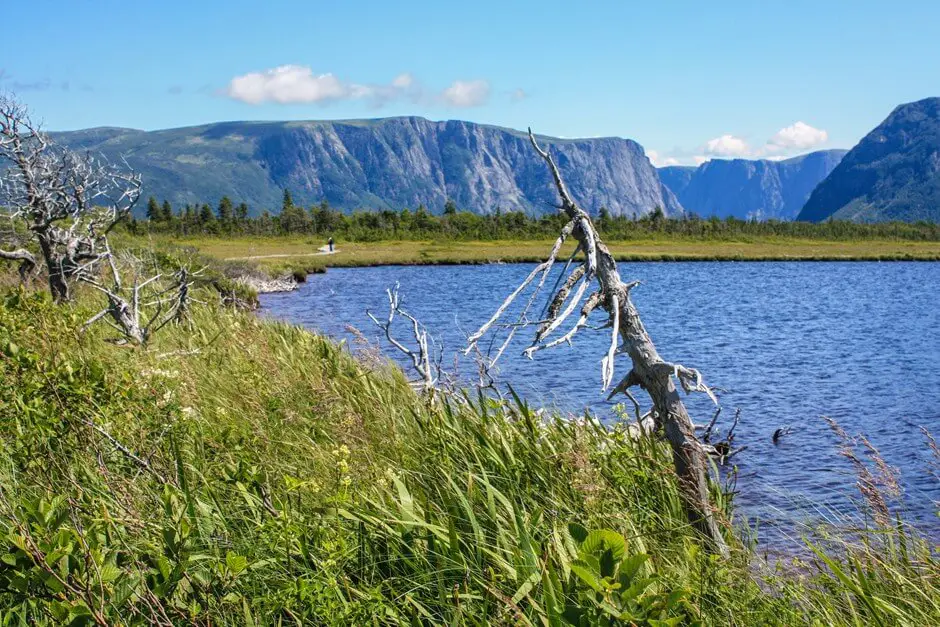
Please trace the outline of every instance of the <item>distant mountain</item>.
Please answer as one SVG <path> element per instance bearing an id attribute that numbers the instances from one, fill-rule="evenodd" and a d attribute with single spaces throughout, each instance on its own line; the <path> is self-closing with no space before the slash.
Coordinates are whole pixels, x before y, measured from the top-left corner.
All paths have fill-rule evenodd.
<path id="1" fill-rule="evenodd" d="M 829 174 L 847 152 L 843 150 L 824 150 L 781 161 L 736 159 L 732 160 L 711 160 L 697 167 L 673 166 L 658 169 L 664 184 L 671 189 L 686 210 L 704 217 L 718 216 L 723 218 L 730 216 L 743 219 L 773 219 L 790 220 L 795 218 L 817 184 Z"/>
<path id="2" fill-rule="evenodd" d="M 859 142 L 811 195 L 799 215 L 799 220 L 820 221 L 830 218 L 861 221 L 922 220 L 940 221 L 940 98 L 929 98 L 916 102 L 900 105 L 877 127 Z"/>
<path id="3" fill-rule="evenodd" d="M 668 188 L 678 197 L 690 183 L 697 169 L 695 166 L 667 166 L 658 168 L 659 175 L 664 185 Z"/>
<path id="4" fill-rule="evenodd" d="M 216 203 L 223 194 L 250 204 L 253 213 L 280 208 L 282 189 L 289 188 L 296 203 L 311 204 L 325 199 L 339 209 L 416 207 L 420 203 L 439 213 L 449 197 L 461 208 L 485 214 L 498 208 L 539 213 L 553 211 L 558 199 L 548 171 L 523 132 L 460 121 L 433 122 L 416 116 L 370 120 L 291 122 L 233 122 L 148 132 L 129 129 L 100 128 L 53 134 L 64 145 L 100 152 L 112 160 L 124 155 L 132 166 L 143 174 L 146 195 L 169 200 L 176 206 L 198 202 Z M 668 216 L 683 212 L 680 203 L 662 183 L 639 143 L 621 138 L 565 139 L 545 137 L 540 139 L 551 148 L 573 196 L 592 213 L 605 206 L 615 215 L 643 215 L 661 206 Z"/>

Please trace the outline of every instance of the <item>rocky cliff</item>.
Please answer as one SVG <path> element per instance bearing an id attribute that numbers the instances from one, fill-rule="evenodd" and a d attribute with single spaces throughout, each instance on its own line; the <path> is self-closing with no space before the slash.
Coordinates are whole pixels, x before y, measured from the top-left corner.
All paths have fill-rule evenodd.
<path id="1" fill-rule="evenodd" d="M 483 213 L 501 209 L 541 213 L 552 211 L 557 199 L 548 170 L 520 131 L 459 121 L 434 122 L 416 116 L 384 119 L 319 122 L 234 122 L 148 132 L 125 129 L 93 129 L 54 134 L 64 144 L 99 152 L 114 160 L 122 155 L 144 175 L 145 193 L 174 203 L 216 202 L 223 195 L 249 203 L 253 213 L 279 208 L 283 188 L 290 189 L 296 202 L 310 204 L 325 199 L 339 209 L 416 207 L 420 203 L 439 213 L 449 198 L 461 208 Z M 638 143 L 622 138 L 564 139 L 545 137 L 539 139 L 552 150 L 574 197 L 592 213 L 605 206 L 615 215 L 644 215 L 659 205 L 669 216 L 682 212 L 681 204 L 663 184 Z"/>
<path id="2" fill-rule="evenodd" d="M 659 169 L 664 184 L 670 187 L 686 210 L 704 217 L 716 216 L 724 218 L 730 216 L 743 219 L 771 219 L 792 220 L 796 217 L 818 183 L 826 177 L 846 154 L 846 150 L 824 150 L 781 161 L 736 159 L 730 160 L 714 159 L 694 168 L 676 166 Z"/>

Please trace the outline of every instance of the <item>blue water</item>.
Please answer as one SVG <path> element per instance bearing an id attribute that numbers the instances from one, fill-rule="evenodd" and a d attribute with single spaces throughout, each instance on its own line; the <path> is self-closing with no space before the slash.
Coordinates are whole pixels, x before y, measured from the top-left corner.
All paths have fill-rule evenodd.
<path id="1" fill-rule="evenodd" d="M 940 263 L 778 262 L 620 264 L 623 279 L 643 281 L 632 293 L 650 334 L 664 359 L 700 369 L 709 385 L 721 387 L 722 424 L 726 429 L 737 408 L 742 412 L 734 443 L 749 447 L 736 457 L 739 512 L 764 536 L 800 534 L 801 524 L 855 512 L 855 477 L 850 463 L 838 454 L 836 438 L 820 416 L 831 416 L 850 434 L 864 433 L 889 463 L 900 471 L 903 512 L 930 536 L 940 537 L 940 489 L 933 458 L 919 427 L 927 427 L 940 439 Z M 336 269 L 309 277 L 297 292 L 262 296 L 263 314 L 297 323 L 339 339 L 353 339 L 345 325 L 353 325 L 378 344 L 381 334 L 365 314 L 369 308 L 381 318 L 388 311 L 385 289 L 398 281 L 405 308 L 421 320 L 444 347 L 446 366 L 466 343 L 466 335 L 476 330 L 533 267 L 525 264 L 477 266 L 427 266 Z M 604 420 L 614 420 L 613 405 L 601 391 L 600 361 L 610 341 L 609 332 L 586 330 L 572 344 L 537 353 L 531 362 L 520 355 L 532 334 L 524 330 L 501 360 L 500 379 L 513 385 L 533 404 L 552 405 L 565 412 L 582 413 L 587 408 Z M 705 424 L 714 412 L 706 396 L 686 396 L 694 421 Z M 793 432 L 776 445 L 770 439 L 776 428 L 790 425 Z M 615 382 L 629 370 L 629 359 L 619 357 Z M 458 371 L 472 378 L 473 365 L 458 361 Z M 410 339 L 408 328 L 401 325 L 398 337 Z M 400 357 L 382 343 L 388 356 Z"/>

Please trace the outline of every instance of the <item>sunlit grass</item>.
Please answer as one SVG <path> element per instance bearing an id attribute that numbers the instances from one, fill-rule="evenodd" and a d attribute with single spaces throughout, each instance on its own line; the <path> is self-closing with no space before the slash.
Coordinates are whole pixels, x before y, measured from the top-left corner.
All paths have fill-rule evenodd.
<path id="1" fill-rule="evenodd" d="M 395 264 L 438 264 L 534 261 L 543 259 L 553 241 L 423 241 L 337 242 L 337 254 L 327 256 L 317 254 L 325 242 L 309 236 L 271 237 L 204 237 L 176 239 L 160 235 L 153 240 L 159 246 L 194 246 L 205 254 L 220 259 L 258 257 L 256 263 L 272 272 L 314 268 Z M 676 237 L 672 239 L 607 242 L 618 261 L 695 260 L 884 260 L 907 259 L 940 260 L 940 242 L 894 240 L 826 241 L 815 239 L 763 238 L 753 237 L 736 240 L 706 240 Z M 563 254 L 573 247 L 569 244 Z"/>
<path id="2" fill-rule="evenodd" d="M 9 623 L 146 623 L 155 617 L 179 624 L 505 624 L 560 625 L 575 616 L 585 624 L 924 625 L 940 623 L 940 566 L 927 545 L 901 524 L 815 538 L 818 554 L 803 546 L 801 560 L 763 566 L 728 526 L 731 560 L 708 555 L 685 518 L 667 446 L 654 438 L 631 439 L 622 428 L 606 428 L 588 419 L 542 414 L 517 399 L 502 401 L 457 393 L 432 403 L 414 393 L 397 367 L 357 360 L 346 348 L 301 329 L 217 306 L 207 289 L 190 325 L 166 327 L 146 349 L 120 348 L 104 341 L 111 333 L 101 325 L 79 334 L 81 323 L 97 309 L 96 295 L 83 292 L 77 305 L 54 306 L 47 298 L 7 287 L 0 296 L 0 522 L 6 543 L 0 554 L 0 611 Z M 715 486 L 712 494 L 724 520 L 733 520 L 733 502 Z M 148 463 L 149 470 L 116 448 L 116 442 Z M 112 436 L 113 442 L 88 426 L 90 421 Z"/>

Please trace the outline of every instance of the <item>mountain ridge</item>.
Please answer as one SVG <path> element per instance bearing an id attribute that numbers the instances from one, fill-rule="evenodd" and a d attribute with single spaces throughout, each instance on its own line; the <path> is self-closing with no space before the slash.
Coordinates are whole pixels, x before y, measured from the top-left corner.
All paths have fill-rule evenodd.
<path id="1" fill-rule="evenodd" d="M 525 131 L 455 120 L 433 121 L 415 115 L 357 120 L 261 121 L 220 122 L 152 131 L 104 127 L 52 133 L 55 138 L 67 146 L 100 152 L 112 159 L 122 156 L 145 177 L 145 194 L 168 199 L 175 205 L 217 201 L 223 194 L 250 204 L 254 213 L 279 207 L 282 189 L 290 189 L 296 201 L 307 205 L 325 199 L 338 209 L 415 207 L 420 203 L 439 213 L 449 198 L 460 207 L 482 213 L 499 209 L 519 209 L 532 213 L 545 213 L 557 202 L 548 169 L 529 145 Z M 661 206 L 668 216 L 682 214 L 682 206 L 661 180 L 639 144 L 627 138 L 561 138 L 539 135 L 539 139 L 551 148 L 574 197 L 589 211 L 596 212 L 604 205 L 615 215 L 643 215 Z"/>
<path id="2" fill-rule="evenodd" d="M 684 208 L 703 217 L 733 217 L 741 219 L 773 219 L 790 220 L 796 218 L 810 194 L 819 182 L 825 178 L 848 151 L 839 148 L 812 152 L 782 160 L 714 159 L 697 166 L 669 166 L 659 169 L 660 178 L 674 193 Z"/>
<path id="3" fill-rule="evenodd" d="M 819 221 L 831 218 L 861 221 L 922 220 L 940 221 L 940 98 L 933 97 L 899 105 L 849 152 L 838 166 L 815 189 L 798 216 L 800 220 Z"/>

